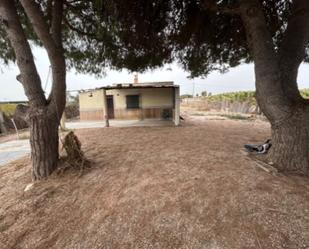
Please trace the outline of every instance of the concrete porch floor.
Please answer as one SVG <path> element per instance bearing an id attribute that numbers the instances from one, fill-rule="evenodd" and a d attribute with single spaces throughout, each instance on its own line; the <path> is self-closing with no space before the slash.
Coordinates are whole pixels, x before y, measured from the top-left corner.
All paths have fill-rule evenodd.
<path id="1" fill-rule="evenodd" d="M 155 126 L 174 126 L 174 122 L 170 120 L 156 120 L 148 119 L 146 120 L 109 120 L 110 127 L 141 127 L 150 126 L 148 127 Z M 72 129 L 93 128 L 100 128 L 105 127 L 105 121 L 101 120 L 103 121 L 80 121 L 66 122 L 66 128 L 68 129 Z"/>

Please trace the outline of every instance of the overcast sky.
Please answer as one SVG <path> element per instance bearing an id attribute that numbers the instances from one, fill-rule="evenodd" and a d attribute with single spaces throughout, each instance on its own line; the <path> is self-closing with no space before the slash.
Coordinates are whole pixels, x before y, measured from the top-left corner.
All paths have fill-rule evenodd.
<path id="1" fill-rule="evenodd" d="M 209 75 L 206 79 L 198 78 L 191 80 L 187 78 L 188 74 L 175 64 L 172 64 L 156 70 L 147 72 L 139 75 L 139 82 L 160 81 L 173 81 L 181 87 L 181 94 L 192 94 L 194 89 L 195 94 L 204 91 L 210 92 L 214 94 L 224 92 L 248 90 L 254 90 L 254 74 L 253 65 L 243 65 L 229 70 L 229 72 L 222 74 L 215 72 Z M 88 89 L 120 82 L 133 82 L 134 75 L 124 70 L 122 72 L 112 71 L 107 71 L 107 75 L 103 78 L 98 79 L 93 76 L 82 74 L 77 74 L 72 70 L 67 73 L 67 90 L 73 90 Z M 19 71 L 16 65 L 12 64 L 9 67 L 0 65 L 0 101 L 9 101 L 26 100 L 23 89 L 20 83 L 15 79 Z M 40 48 L 34 48 L 33 51 L 37 67 L 42 80 L 42 85 L 45 90 L 45 84 L 47 94 L 51 85 L 51 79 L 47 80 L 49 68 L 49 62 L 45 51 Z M 302 65 L 300 68 L 298 81 L 300 89 L 305 88 L 309 88 L 309 65 Z"/>

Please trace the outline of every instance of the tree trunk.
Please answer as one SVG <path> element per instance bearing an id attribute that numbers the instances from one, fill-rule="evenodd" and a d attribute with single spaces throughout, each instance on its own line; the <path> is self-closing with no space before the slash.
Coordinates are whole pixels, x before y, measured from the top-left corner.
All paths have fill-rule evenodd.
<path id="1" fill-rule="evenodd" d="M 19 0 L 29 20 L 36 35 L 46 50 L 52 67 L 52 80 L 53 78 L 52 90 L 48 99 L 46 100 L 42 87 L 40 78 L 35 65 L 31 49 L 26 35 L 20 21 L 20 17 L 17 12 L 17 8 L 14 1 L 8 0 L 0 0 L 0 21 L 2 21 L 8 38 L 15 53 L 17 63 L 21 73 L 17 78 L 23 85 L 30 107 L 29 113 L 31 154 L 33 166 L 33 177 L 35 180 L 45 178 L 50 175 L 57 166 L 59 156 L 58 139 L 58 127 L 66 102 L 66 67 L 62 42 L 62 32 L 63 0 L 52 1 L 51 26 L 46 21 L 46 17 L 42 11 L 39 4 L 31 0 Z"/>
<path id="2" fill-rule="evenodd" d="M 281 171 L 289 173 L 295 173 L 299 175 L 304 175 L 309 176 L 309 108 L 299 107 L 298 110 L 293 113 L 291 117 L 289 117 L 285 120 L 280 123 L 276 123 L 272 124 L 272 143 L 273 145 L 269 152 L 268 156 L 268 160 L 273 162 L 277 168 Z"/>
<path id="3" fill-rule="evenodd" d="M 56 169 L 59 157 L 59 139 L 58 130 L 59 122 L 57 116 L 48 112 L 47 108 L 43 108 L 37 109 L 31 110 L 29 119 L 30 123 L 30 141 L 31 147 L 32 171 L 32 175 L 34 180 L 42 179 L 47 177 Z"/>
<path id="4" fill-rule="evenodd" d="M 261 1 L 257 0 L 240 0 L 240 14 L 243 21 L 250 50 L 255 63 L 256 93 L 257 101 L 261 109 L 272 125 L 272 142 L 273 146 L 270 150 L 267 156 L 269 160 L 273 162 L 278 169 L 285 172 L 290 172 L 305 175 L 309 175 L 309 149 L 308 145 L 309 137 L 309 107 L 306 101 L 301 98 L 297 86 L 297 74 L 299 65 L 303 60 L 308 42 L 308 17 L 309 13 L 308 8 L 308 1 L 304 0 L 294 0 L 292 14 L 293 18 L 290 19 L 283 43 L 279 55 L 275 48 L 272 37 L 265 19 L 265 15 Z M 300 12 L 304 14 L 299 15 Z"/>

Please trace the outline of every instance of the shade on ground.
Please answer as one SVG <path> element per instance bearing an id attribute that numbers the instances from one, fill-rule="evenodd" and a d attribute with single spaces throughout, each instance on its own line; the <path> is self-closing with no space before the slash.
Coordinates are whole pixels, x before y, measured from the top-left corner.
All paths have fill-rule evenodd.
<path id="1" fill-rule="evenodd" d="M 30 152 L 30 147 L 29 140 L 15 140 L 3 143 L 0 143 L 0 166 L 3 166 L 10 162 L 18 159 L 29 154 Z M 110 120 L 110 125 L 113 127 L 127 127 L 150 126 L 172 126 L 174 125 L 172 121 L 158 120 L 141 120 L 143 121 L 137 120 Z M 105 127 L 105 121 L 79 121 L 77 122 L 66 122 L 66 129 L 71 129 L 100 128 Z"/>
<path id="2" fill-rule="evenodd" d="M 81 129 L 76 131 L 86 157 L 92 161 L 92 168 L 79 177 L 79 172 L 71 172 L 36 183 L 30 191 L 24 193 L 24 188 L 31 180 L 31 167 L 28 160 L 20 160 L 0 169 L 0 248 L 58 249 L 63 248 L 111 248 L 147 248 L 242 249 L 270 248 L 275 249 L 292 249 L 309 248 L 309 182 L 307 178 L 281 175 L 273 175 L 263 171 L 252 161 L 240 151 L 244 143 L 262 143 L 270 134 L 269 126 L 259 122 L 220 120 L 191 123 L 186 120 L 181 127 L 149 127 Z"/>

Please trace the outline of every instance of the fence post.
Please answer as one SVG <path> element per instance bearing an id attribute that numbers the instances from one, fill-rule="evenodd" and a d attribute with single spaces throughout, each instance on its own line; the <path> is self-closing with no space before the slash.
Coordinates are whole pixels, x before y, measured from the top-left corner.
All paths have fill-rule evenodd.
<path id="1" fill-rule="evenodd" d="M 105 126 L 108 127 L 110 126 L 109 122 L 108 109 L 107 102 L 106 89 L 103 89 L 103 101 L 104 105 L 103 103 L 104 114 Z"/>
<path id="2" fill-rule="evenodd" d="M 13 118 L 11 118 L 11 120 L 14 126 L 17 136 L 18 139 L 20 139 L 20 138 L 19 134 L 18 129 L 15 122 Z"/>

